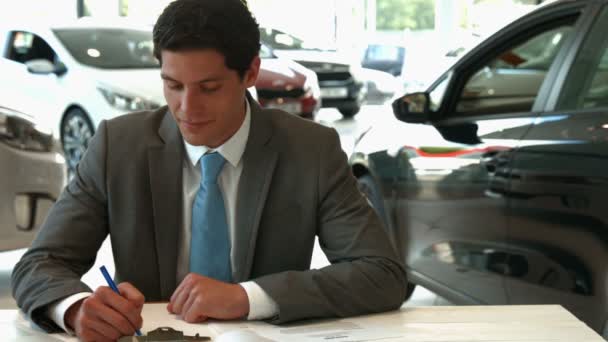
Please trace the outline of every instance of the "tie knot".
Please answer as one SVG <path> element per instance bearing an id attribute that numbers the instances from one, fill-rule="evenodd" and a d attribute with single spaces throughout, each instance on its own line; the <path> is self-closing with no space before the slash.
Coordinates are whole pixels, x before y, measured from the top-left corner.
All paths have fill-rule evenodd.
<path id="1" fill-rule="evenodd" d="M 212 182 L 216 182 L 219 174 L 225 162 L 225 160 L 221 154 L 215 152 L 213 153 L 206 154 L 201 157 L 202 181 L 206 183 Z"/>

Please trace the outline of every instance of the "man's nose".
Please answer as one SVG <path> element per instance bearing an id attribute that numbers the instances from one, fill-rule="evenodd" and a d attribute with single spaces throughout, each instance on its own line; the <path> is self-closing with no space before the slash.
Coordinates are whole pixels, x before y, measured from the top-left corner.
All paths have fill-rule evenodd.
<path id="1" fill-rule="evenodd" d="M 181 103 L 181 110 L 186 113 L 200 111 L 200 105 L 198 95 L 196 91 L 190 88 L 185 88 L 182 94 Z"/>

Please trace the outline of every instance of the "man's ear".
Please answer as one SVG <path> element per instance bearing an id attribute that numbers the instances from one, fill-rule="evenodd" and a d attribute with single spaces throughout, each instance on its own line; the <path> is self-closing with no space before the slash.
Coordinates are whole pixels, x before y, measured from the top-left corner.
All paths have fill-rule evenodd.
<path id="1" fill-rule="evenodd" d="M 254 86 L 256 82 L 259 73 L 261 62 L 261 60 L 259 56 L 255 56 L 251 63 L 250 67 L 249 68 L 246 72 L 244 76 L 244 78 L 245 84 L 247 88 Z"/>

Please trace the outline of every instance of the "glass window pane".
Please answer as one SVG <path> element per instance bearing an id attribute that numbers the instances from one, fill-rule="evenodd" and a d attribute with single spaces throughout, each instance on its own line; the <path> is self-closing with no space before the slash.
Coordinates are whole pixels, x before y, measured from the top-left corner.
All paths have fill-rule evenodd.
<path id="1" fill-rule="evenodd" d="M 602 13 L 598 18 L 583 45 L 568 75 L 563 89 L 560 95 L 556 109 L 559 110 L 569 110 L 595 108 L 608 106 L 608 35 L 606 35 L 608 27 L 608 8 L 605 8 Z"/>
<path id="2" fill-rule="evenodd" d="M 488 63 L 472 74 L 465 86 L 458 102 L 456 111 L 460 115 L 511 113 L 530 111 L 549 69 L 567 36 L 572 31 L 572 24 L 562 24 L 561 26 L 548 29 L 515 46 L 504 50 Z"/>

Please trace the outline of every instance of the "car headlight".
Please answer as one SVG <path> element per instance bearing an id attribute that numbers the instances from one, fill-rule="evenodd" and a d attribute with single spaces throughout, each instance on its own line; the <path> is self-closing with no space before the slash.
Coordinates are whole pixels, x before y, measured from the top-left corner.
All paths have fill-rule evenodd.
<path id="1" fill-rule="evenodd" d="M 129 111 L 146 110 L 151 110 L 159 108 L 161 106 L 156 103 L 146 100 L 140 97 L 123 94 L 116 92 L 116 91 L 101 87 L 98 87 L 98 89 L 102 94 L 108 103 L 112 106 L 118 109 L 123 110 Z"/>
<path id="2" fill-rule="evenodd" d="M 310 92 L 314 98 L 318 99 L 321 98 L 321 92 L 316 73 L 312 72 L 309 72 L 305 74 L 306 78 L 306 80 L 304 84 L 304 91 L 306 92 Z"/>
<path id="3" fill-rule="evenodd" d="M 41 152 L 47 152 L 52 150 L 54 145 L 53 137 L 52 133 L 44 132 L 38 129 L 35 124 L 19 116 L 4 113 L 0 112 L 0 142 L 4 143 L 12 147 L 23 150 Z"/>

